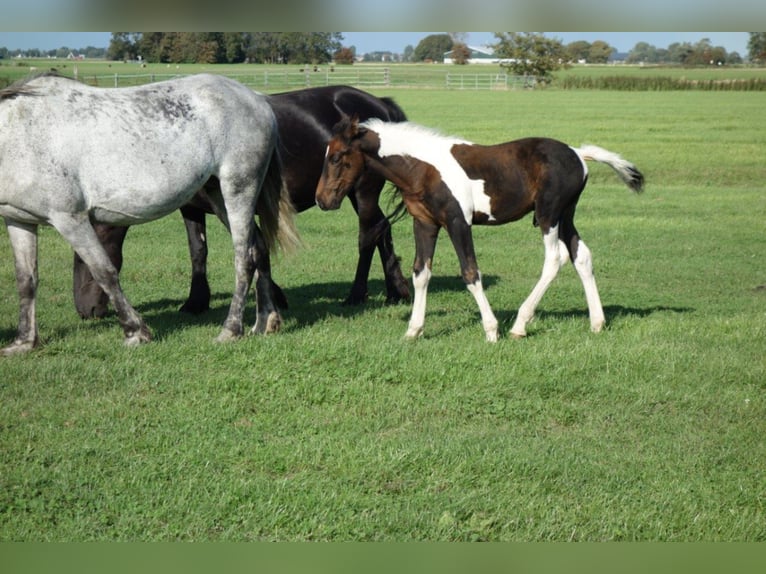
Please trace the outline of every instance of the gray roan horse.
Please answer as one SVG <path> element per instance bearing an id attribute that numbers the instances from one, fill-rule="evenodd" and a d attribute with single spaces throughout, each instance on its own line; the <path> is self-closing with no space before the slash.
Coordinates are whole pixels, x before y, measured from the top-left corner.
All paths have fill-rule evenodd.
<path id="1" fill-rule="evenodd" d="M 464 281 L 478 304 L 487 341 L 497 341 L 498 323 L 485 296 L 475 255 L 471 230 L 472 224 L 499 225 L 519 219 L 534 211 L 534 223 L 541 228 L 545 247 L 545 260 L 540 280 L 520 308 L 511 332 L 513 337 L 523 337 L 537 305 L 565 261 L 572 260 L 583 284 L 590 313 L 591 329 L 595 332 L 602 330 L 605 320 L 592 268 L 591 254 L 574 226 L 575 208 L 587 181 L 588 171 L 586 159 L 608 164 L 632 191 L 641 192 L 644 179 L 636 167 L 616 154 L 595 146 L 576 149 L 562 142 L 546 138 L 529 138 L 485 146 L 446 136 L 415 124 L 383 122 L 375 119 L 360 123 L 354 118 L 345 118 L 336 125 L 328 146 L 322 175 L 316 191 L 317 204 L 324 209 L 335 209 L 355 180 L 367 171 L 372 171 L 391 181 L 401 194 L 403 205 L 414 218 L 416 253 L 413 271 L 415 294 L 412 313 L 406 337 L 415 338 L 423 333 L 426 296 L 438 232 L 442 227 L 446 229 L 457 253 Z"/>
<path id="2" fill-rule="evenodd" d="M 277 123 L 265 96 L 225 77 L 205 74 L 138 87 L 102 90 L 51 74 L 20 81 L 0 91 L 0 214 L 5 220 L 14 254 L 20 309 L 17 338 L 0 352 L 5 355 L 28 351 L 39 344 L 34 304 L 38 280 L 37 259 L 37 225 L 53 225 L 87 264 L 117 312 L 128 346 L 150 341 L 152 333 L 121 291 L 117 272 L 95 234 L 92 224 L 131 225 L 157 219 L 190 202 L 199 190 L 231 232 L 234 247 L 236 284 L 229 312 L 217 341 L 223 341 L 241 336 L 246 295 L 256 271 L 257 319 L 252 332 L 263 333 L 278 330 L 281 319 L 273 301 L 270 277 L 262 268 L 272 246 L 296 241 L 292 206 L 283 190 L 277 146 Z M 257 211 L 263 230 L 258 228 L 253 217 Z"/>

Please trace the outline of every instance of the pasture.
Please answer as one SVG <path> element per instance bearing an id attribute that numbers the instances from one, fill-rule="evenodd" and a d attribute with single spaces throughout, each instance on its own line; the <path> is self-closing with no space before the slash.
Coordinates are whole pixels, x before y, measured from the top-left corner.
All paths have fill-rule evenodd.
<path id="1" fill-rule="evenodd" d="M 152 344 L 125 349 L 116 316 L 83 323 L 71 303 L 71 248 L 49 228 L 41 229 L 38 316 L 43 347 L 34 353 L 0 360 L 0 540 L 245 540 L 766 541 L 766 271 L 764 267 L 766 110 L 758 93 L 545 91 L 487 92 L 388 89 L 371 92 L 394 96 L 412 120 L 486 144 L 534 134 L 603 146 L 636 163 L 647 178 L 645 194 L 632 196 L 605 166 L 594 165 L 577 213 L 576 225 L 590 248 L 608 324 L 603 333 L 590 333 L 583 290 L 572 266 L 564 268 L 543 299 L 525 340 L 507 337 L 517 309 L 539 276 L 544 248 L 530 217 L 509 226 L 474 229 L 477 256 L 489 299 L 502 327 L 498 344 L 486 344 L 474 301 L 459 278 L 457 260 L 444 232 L 437 246 L 423 339 L 403 341 L 410 305 L 385 306 L 382 272 L 374 260 L 367 306 L 342 307 L 356 262 L 356 220 L 347 201 L 339 213 L 311 210 L 297 217 L 305 248 L 275 260 L 273 273 L 291 302 L 281 334 L 214 345 L 233 291 L 231 241 L 220 224 L 208 223 L 213 310 L 196 318 L 176 313 L 187 293 L 189 266 L 184 230 L 179 214 L 131 229 L 126 242 L 121 286 L 156 335 Z M 6 345 L 15 334 L 18 305 L 7 231 L 0 228 L 0 340 Z M 409 216 L 394 226 L 394 242 L 407 276 L 415 253 Z M 245 319 L 255 320 L 251 296 Z"/>

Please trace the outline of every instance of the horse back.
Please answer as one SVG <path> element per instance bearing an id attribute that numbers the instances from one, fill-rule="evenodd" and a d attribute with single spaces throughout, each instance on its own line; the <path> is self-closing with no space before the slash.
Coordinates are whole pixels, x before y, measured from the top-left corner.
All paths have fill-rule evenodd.
<path id="1" fill-rule="evenodd" d="M 493 145 L 461 144 L 453 146 L 452 154 L 471 180 L 483 180 L 483 193 L 488 196 L 495 225 L 518 220 L 535 209 L 536 204 L 553 200 L 567 204 L 576 201 L 584 185 L 584 171 L 582 163 L 570 146 L 555 139 L 535 137 L 521 139 Z"/>

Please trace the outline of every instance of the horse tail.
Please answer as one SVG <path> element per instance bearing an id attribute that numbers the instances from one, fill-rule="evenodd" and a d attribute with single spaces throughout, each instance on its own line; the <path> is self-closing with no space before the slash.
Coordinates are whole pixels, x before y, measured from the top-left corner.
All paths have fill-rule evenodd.
<path id="1" fill-rule="evenodd" d="M 624 183 L 634 192 L 639 193 L 643 191 L 644 176 L 636 167 L 635 165 L 615 153 L 593 145 L 588 145 L 574 150 L 580 157 L 584 161 L 595 161 L 609 165 L 617 174 Z"/>
<path id="2" fill-rule="evenodd" d="M 256 212 L 259 217 L 260 226 L 269 251 L 273 252 L 277 246 L 285 252 L 291 252 L 301 245 L 301 240 L 295 222 L 296 211 L 293 205 L 287 188 L 283 181 L 282 174 L 281 160 L 276 147 L 272 153 L 266 175 L 261 188 L 256 205 Z"/>

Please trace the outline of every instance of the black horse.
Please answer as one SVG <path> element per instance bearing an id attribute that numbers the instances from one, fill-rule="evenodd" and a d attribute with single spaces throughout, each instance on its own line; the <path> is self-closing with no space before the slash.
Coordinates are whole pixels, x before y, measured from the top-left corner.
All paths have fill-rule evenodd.
<path id="1" fill-rule="evenodd" d="M 378 98 L 361 90 L 346 86 L 327 86 L 270 95 L 269 100 L 277 118 L 284 180 L 296 210 L 303 211 L 315 205 L 315 191 L 321 174 L 327 144 L 332 134 L 332 127 L 345 115 L 354 114 L 363 120 L 374 117 L 389 121 L 405 121 L 407 116 L 391 98 Z M 348 196 L 359 218 L 359 256 L 356 273 L 346 304 L 361 304 L 366 300 L 368 276 L 375 248 L 379 250 L 384 272 L 388 304 L 410 299 L 409 290 L 394 250 L 389 221 L 379 206 L 379 197 L 385 181 L 383 177 L 371 173 L 359 179 Z M 210 291 L 206 274 L 207 249 L 205 215 L 212 212 L 199 194 L 193 202 L 180 209 L 186 226 L 192 265 L 192 276 L 189 297 L 180 310 L 199 314 L 209 309 Z M 83 318 L 104 316 L 107 311 L 108 298 L 95 281 L 83 261 L 75 254 L 74 271 L 74 296 L 76 309 Z M 117 269 L 122 266 L 122 247 L 128 228 L 96 225 L 97 234 Z"/>

